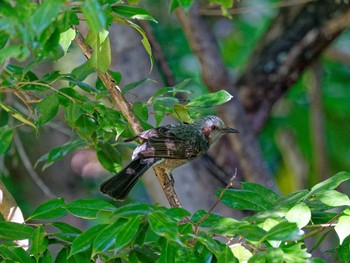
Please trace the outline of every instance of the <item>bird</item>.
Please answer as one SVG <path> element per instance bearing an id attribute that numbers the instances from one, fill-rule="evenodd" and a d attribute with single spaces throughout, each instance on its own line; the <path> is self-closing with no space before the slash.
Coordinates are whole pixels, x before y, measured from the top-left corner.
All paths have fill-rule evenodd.
<path id="1" fill-rule="evenodd" d="M 134 149 L 131 162 L 123 169 L 115 175 L 101 184 L 100 191 L 113 199 L 121 201 L 125 200 L 131 190 L 144 173 L 152 166 L 157 166 L 163 168 L 166 172 L 166 174 L 171 175 L 172 170 L 205 154 L 213 143 L 217 141 L 222 135 L 229 133 L 239 133 L 236 129 L 227 127 L 219 117 L 211 115 L 198 119 L 192 123 L 171 124 L 154 128 L 144 131 L 139 134 L 123 141 L 128 142 L 140 139 L 143 143 Z"/>

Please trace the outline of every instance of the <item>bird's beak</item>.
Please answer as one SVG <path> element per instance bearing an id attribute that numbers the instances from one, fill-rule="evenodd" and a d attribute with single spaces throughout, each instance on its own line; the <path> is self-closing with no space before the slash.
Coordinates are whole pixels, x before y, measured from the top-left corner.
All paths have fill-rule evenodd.
<path id="1" fill-rule="evenodd" d="M 226 133 L 239 133 L 239 131 L 235 129 L 227 127 L 222 130 Z"/>

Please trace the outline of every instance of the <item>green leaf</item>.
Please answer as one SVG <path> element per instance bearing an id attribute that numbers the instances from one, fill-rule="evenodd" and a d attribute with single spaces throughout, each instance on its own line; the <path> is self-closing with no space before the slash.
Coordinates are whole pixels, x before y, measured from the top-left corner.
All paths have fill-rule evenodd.
<path id="1" fill-rule="evenodd" d="M 56 237 L 62 240 L 69 242 L 73 242 L 82 232 L 81 230 L 74 227 L 66 223 L 62 222 L 53 222 L 50 224 L 62 232 L 60 233 L 58 233 L 52 234 Z"/>
<path id="2" fill-rule="evenodd" d="M 85 18 L 91 30 L 92 31 L 99 32 L 106 28 L 106 19 L 104 15 L 103 10 L 99 2 L 94 0 L 86 0 L 83 6 L 82 5 L 82 10 Z"/>
<path id="3" fill-rule="evenodd" d="M 249 258 L 251 258 L 253 256 L 251 252 L 239 243 L 237 243 L 230 246 L 232 252 L 234 256 L 235 257 L 237 258 L 239 262 L 248 262 Z"/>
<path id="4" fill-rule="evenodd" d="M 93 242 L 95 239 L 97 235 L 99 235 L 102 230 L 106 228 L 107 224 L 100 224 L 92 227 L 77 237 L 72 243 L 72 245 L 70 253 L 70 257 L 81 252 L 83 252 L 89 250 L 92 246 Z"/>
<path id="5" fill-rule="evenodd" d="M 48 153 L 40 157 L 37 161 L 35 165 L 36 166 L 41 162 L 46 161 L 46 162 L 42 169 L 44 170 L 45 169 L 51 165 L 56 161 L 60 160 L 68 154 L 86 144 L 85 143 L 85 142 L 80 139 L 70 141 L 60 146 L 58 146 L 54 148 Z"/>
<path id="6" fill-rule="evenodd" d="M 12 247 L 0 246 L 0 254 L 2 259 L 7 259 L 7 260 L 3 262 L 13 262 L 28 263 L 32 263 L 35 261 L 34 260 L 30 258 L 30 257 L 25 250 L 21 247 Z"/>
<path id="7" fill-rule="evenodd" d="M 66 209 L 65 208 L 66 204 L 64 199 L 62 198 L 55 198 L 57 199 L 52 199 L 45 202 L 38 206 L 31 215 L 26 220 L 26 221 L 31 220 L 48 220 L 53 219 L 60 218 L 66 215 L 67 213 Z"/>
<path id="8" fill-rule="evenodd" d="M 275 205 L 280 198 L 280 196 L 276 193 L 270 189 L 263 186 L 259 184 L 254 183 L 242 182 L 242 189 L 245 190 L 249 190 L 254 192 L 258 195 L 266 202 L 272 204 L 270 205 Z"/>
<path id="9" fill-rule="evenodd" d="M 27 119 L 19 112 L 13 108 L 0 102 L 0 107 L 2 107 L 5 111 L 10 113 L 14 118 L 28 125 L 33 127 L 35 130 L 37 129 L 35 125 L 32 122 Z"/>
<path id="10" fill-rule="evenodd" d="M 60 34 L 59 44 L 61 47 L 64 53 L 64 55 L 66 55 L 69 47 L 70 47 L 72 42 L 74 39 L 76 35 L 76 31 L 71 28 L 68 29 Z"/>
<path id="11" fill-rule="evenodd" d="M 76 131 L 79 136 L 85 140 L 90 141 L 92 141 L 91 140 L 93 136 L 92 136 L 96 131 L 99 127 L 98 128 L 98 124 L 95 119 L 89 116 L 84 114 L 85 115 L 81 115 L 77 120 L 75 124 L 77 129 Z"/>
<path id="12" fill-rule="evenodd" d="M 232 251 L 228 246 L 224 246 L 221 252 L 217 258 L 217 262 L 220 263 L 232 262 L 233 263 L 238 262 L 234 255 Z"/>
<path id="13" fill-rule="evenodd" d="M 33 228 L 26 225 L 12 222 L 6 222 L 0 221 L 0 238 L 8 240 L 16 240 L 29 239 L 32 235 L 34 231 L 34 229 Z"/>
<path id="14" fill-rule="evenodd" d="M 340 260 L 342 260 L 344 262 L 349 262 L 350 260 L 350 236 L 348 236 L 348 237 L 344 239 L 341 245 L 339 246 L 338 253 Z"/>
<path id="15" fill-rule="evenodd" d="M 151 65 L 151 71 L 153 67 L 153 62 L 152 49 L 145 32 L 140 26 L 126 19 L 124 19 L 118 16 L 115 15 L 113 16 L 115 21 L 122 24 L 126 24 L 132 27 L 138 31 L 141 35 L 142 36 L 142 40 L 141 41 L 146 51 L 149 56 Z"/>
<path id="16" fill-rule="evenodd" d="M 170 3 L 169 8 L 171 13 L 172 12 L 177 8 L 180 7 L 184 9 L 187 12 L 192 5 L 194 1 L 195 0 L 172 0 Z"/>
<path id="17" fill-rule="evenodd" d="M 146 204 L 141 203 L 130 203 L 130 204 L 119 207 L 113 214 L 113 217 L 117 218 L 121 217 L 130 218 L 128 217 L 133 217 L 139 215 L 144 215 L 149 214 L 152 210 L 150 206 Z"/>
<path id="18" fill-rule="evenodd" d="M 288 211 L 285 217 L 289 222 L 293 222 L 296 223 L 299 228 L 300 229 L 305 226 L 307 225 L 311 218 L 311 212 L 308 206 L 304 203 L 298 203 Z"/>
<path id="19" fill-rule="evenodd" d="M 105 201 L 98 199 L 87 199 L 85 200 L 76 200 L 70 203 L 66 206 L 66 209 L 73 215 L 80 218 L 87 219 L 95 219 L 100 211 L 116 211 L 115 207 L 111 204 Z"/>
<path id="20" fill-rule="evenodd" d="M 99 232 L 93 243 L 93 255 L 97 254 L 97 253 L 102 251 L 106 251 L 112 248 L 114 248 L 116 241 L 116 235 L 119 230 L 127 220 L 121 219 L 120 219 L 108 226 Z"/>
<path id="21" fill-rule="evenodd" d="M 176 252 L 175 258 L 175 262 L 178 263 L 188 262 L 195 263 L 201 263 L 203 262 L 198 252 L 194 249 L 189 247 L 181 246 Z M 229 262 L 228 260 L 227 262 Z"/>
<path id="22" fill-rule="evenodd" d="M 10 146 L 12 142 L 13 136 L 13 129 L 7 126 L 3 126 L 5 127 L 0 127 L 0 154 L 2 154 L 6 153 Z"/>
<path id="23" fill-rule="evenodd" d="M 122 94 L 124 94 L 124 95 L 131 90 L 132 90 L 144 83 L 148 82 L 152 81 L 150 82 L 155 82 L 155 83 L 157 82 L 149 78 L 145 78 L 147 79 L 142 79 L 142 80 L 130 83 L 126 85 L 122 88 Z"/>
<path id="24" fill-rule="evenodd" d="M 257 253 L 252 257 L 250 258 L 248 262 L 251 263 L 255 262 L 258 263 L 263 263 L 267 262 L 272 263 L 287 262 L 291 262 L 289 261 L 284 261 L 284 254 L 282 249 L 280 248 L 269 248 L 265 250 L 265 251 Z M 300 263 L 306 261 L 294 261 Z"/>
<path id="25" fill-rule="evenodd" d="M 183 123 L 193 123 L 194 121 L 189 114 L 189 111 L 187 107 L 177 103 L 173 105 L 173 112 L 171 113 L 172 117 L 173 117 Z"/>
<path id="26" fill-rule="evenodd" d="M 311 190 L 307 196 L 306 195 L 305 199 L 309 198 L 314 195 L 322 193 L 328 190 L 332 190 L 339 186 L 341 183 L 350 179 L 350 173 L 346 172 L 340 172 L 334 176 L 318 184 L 311 188 Z"/>
<path id="27" fill-rule="evenodd" d="M 87 77 L 93 73 L 94 73 L 94 70 L 88 65 L 88 61 L 85 62 L 79 66 L 73 69 L 71 73 L 72 78 L 76 80 L 77 81 L 82 81 L 86 79 Z"/>
<path id="28" fill-rule="evenodd" d="M 168 240 L 162 237 L 159 241 L 159 242 L 161 249 L 160 257 L 158 258 L 157 263 L 166 263 L 175 262 L 175 258 L 176 252 L 179 248 L 179 245 L 176 243 Z"/>
<path id="29" fill-rule="evenodd" d="M 285 222 L 281 222 L 269 230 L 265 236 L 263 237 L 261 241 L 266 240 L 282 240 L 280 241 L 292 240 L 296 239 L 300 237 L 299 230 L 299 229 L 295 223 Z"/>
<path id="30" fill-rule="evenodd" d="M 149 20 L 157 23 L 157 22 L 154 17 L 152 17 L 148 11 L 142 8 L 133 6 L 123 6 L 119 5 L 121 6 L 113 6 L 112 9 L 116 14 L 127 18 L 141 20 Z"/>
<path id="31" fill-rule="evenodd" d="M 153 99 L 153 108 L 155 116 L 156 122 L 156 126 L 158 126 L 161 121 L 167 112 L 168 112 L 172 113 L 174 105 L 178 103 L 180 101 L 176 98 L 170 97 L 158 97 Z"/>
<path id="32" fill-rule="evenodd" d="M 154 232 L 160 236 L 166 237 L 168 239 L 180 243 L 177 223 L 170 218 L 159 211 L 154 211 L 149 214 L 149 223 L 151 228 Z"/>
<path id="33" fill-rule="evenodd" d="M 289 194 L 285 196 L 281 197 L 281 199 L 277 202 L 276 207 L 283 207 L 290 208 L 297 204 L 307 196 L 309 192 L 309 190 L 305 189 L 303 189 L 296 192 Z"/>
<path id="34" fill-rule="evenodd" d="M 48 246 L 48 238 L 46 237 L 46 233 L 42 226 L 39 225 L 37 228 L 33 233 L 30 240 L 30 248 L 29 250 L 36 260 L 38 262 L 39 259 L 42 254 L 47 250 Z"/>
<path id="35" fill-rule="evenodd" d="M 191 107 L 206 108 L 214 106 L 223 104 L 230 100 L 231 100 L 232 96 L 227 91 L 223 90 L 217 92 L 203 95 L 196 98 L 192 100 L 188 103 L 187 102 L 186 107 Z"/>
<path id="36" fill-rule="evenodd" d="M 49 121 L 55 117 L 58 111 L 59 105 L 59 101 L 57 95 L 58 94 L 52 94 L 47 97 L 38 103 L 38 104 L 35 110 L 36 114 L 38 117 L 36 123 L 37 126 L 39 127 L 45 123 L 49 122 Z"/>
<path id="37" fill-rule="evenodd" d="M 89 60 L 89 66 L 97 69 L 97 71 L 102 72 L 106 72 L 109 68 L 111 61 L 111 57 L 110 42 L 108 36 L 109 32 L 105 30 L 99 32 L 91 30 L 88 34 L 88 35 L 86 39 L 86 43 L 90 45 L 93 50 L 93 54 Z"/>
<path id="38" fill-rule="evenodd" d="M 335 230 L 338 236 L 340 241 L 340 246 L 346 237 L 347 238 L 350 234 L 350 216 L 341 216 L 336 226 L 335 225 Z"/>
<path id="39" fill-rule="evenodd" d="M 326 205 L 334 207 L 343 206 L 350 206 L 350 200 L 348 196 L 335 190 L 329 190 L 327 191 L 319 193 L 321 194 L 316 194 L 316 195 L 322 203 L 326 204 Z"/>
<path id="40" fill-rule="evenodd" d="M 117 251 L 129 245 L 133 240 L 138 232 L 141 222 L 141 216 L 138 216 L 131 218 L 120 227 L 116 233 L 116 239 L 114 251 Z"/>
<path id="41" fill-rule="evenodd" d="M 234 229 L 234 235 L 238 235 L 243 237 L 250 241 L 258 241 L 262 240 L 265 235 L 266 235 L 266 231 L 265 231 L 261 228 L 255 225 L 242 225 L 241 227 L 237 228 Z"/>
<path id="42" fill-rule="evenodd" d="M 61 9 L 64 0 L 51 1 L 47 0 L 40 4 L 39 6 L 31 16 L 31 22 L 30 20 L 31 25 L 35 30 L 35 34 L 38 36 L 56 19 Z"/>
<path id="43" fill-rule="evenodd" d="M 189 217 L 191 215 L 190 212 L 183 208 L 176 207 L 172 207 L 165 210 L 164 214 L 177 221 L 179 221 L 183 219 L 185 217 Z"/>
<path id="44" fill-rule="evenodd" d="M 224 192 L 224 193 L 221 200 L 226 206 L 236 209 L 242 210 L 246 210 L 265 211 L 270 210 L 274 207 L 272 205 L 261 198 L 261 196 L 250 190 L 228 190 Z M 223 190 L 219 190 L 215 193 L 218 198 L 221 194 Z"/>
<path id="45" fill-rule="evenodd" d="M 96 147 L 96 151 L 99 162 L 101 163 L 103 167 L 112 173 L 116 173 L 120 171 L 122 168 L 120 164 L 122 160 L 121 159 L 121 154 L 112 146 L 108 143 L 105 143 L 99 142 Z"/>

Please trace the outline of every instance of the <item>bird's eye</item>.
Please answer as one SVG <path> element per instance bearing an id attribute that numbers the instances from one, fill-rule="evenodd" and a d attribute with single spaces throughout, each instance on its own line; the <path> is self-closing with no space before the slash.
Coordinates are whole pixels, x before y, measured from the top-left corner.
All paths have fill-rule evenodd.
<path id="1" fill-rule="evenodd" d="M 218 127 L 216 125 L 212 125 L 211 128 L 213 130 L 214 130 Z"/>

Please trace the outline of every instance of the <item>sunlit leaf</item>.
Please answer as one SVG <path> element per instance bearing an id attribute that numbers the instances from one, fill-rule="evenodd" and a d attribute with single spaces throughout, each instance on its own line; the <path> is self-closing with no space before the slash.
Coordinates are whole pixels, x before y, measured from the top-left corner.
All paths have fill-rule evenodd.
<path id="1" fill-rule="evenodd" d="M 152 17 L 148 11 L 142 8 L 134 6 L 125 6 L 119 5 L 117 6 L 113 6 L 112 8 L 113 12 L 114 12 L 118 15 L 128 18 L 142 20 L 149 20 L 155 22 L 157 22 L 154 17 Z"/>
<path id="2" fill-rule="evenodd" d="M 339 186 L 341 183 L 350 179 L 350 173 L 346 172 L 341 172 L 337 174 L 318 184 L 311 188 L 311 190 L 307 196 L 304 198 L 306 199 L 314 195 L 322 193 L 328 190 L 332 190 Z"/>
<path id="3" fill-rule="evenodd" d="M 217 92 L 203 95 L 195 98 L 185 105 L 188 107 L 191 107 L 206 108 L 214 106 L 223 104 L 228 101 L 231 100 L 232 96 L 227 91 L 223 90 Z"/>
<path id="4" fill-rule="evenodd" d="M 83 5 L 82 8 L 83 13 L 86 20 L 89 26 L 92 31 L 99 32 L 106 28 L 106 19 L 104 15 L 103 10 L 99 2 L 98 1 L 90 0 L 86 0 Z"/>
<path id="5" fill-rule="evenodd" d="M 0 102 L 0 107 L 2 107 L 5 111 L 10 113 L 13 117 L 27 125 L 32 126 L 35 130 L 36 128 L 36 127 L 32 122 L 27 119 L 18 111 L 11 107 Z"/>
<path id="6" fill-rule="evenodd" d="M 311 218 L 311 212 L 309 208 L 306 204 L 301 202 L 296 205 L 289 210 L 286 215 L 286 219 L 290 222 L 292 222 L 296 223 L 299 228 L 301 228 L 307 225 Z"/>
<path id="7" fill-rule="evenodd" d="M 64 0 L 58 0 L 56 1 L 43 1 L 43 3 L 38 6 L 38 7 L 32 15 L 31 17 L 31 21 L 30 22 L 33 28 L 35 28 L 35 34 L 38 36 L 55 20 L 59 13 L 62 7 Z"/>
<path id="8" fill-rule="evenodd" d="M 335 225 L 335 230 L 339 238 L 340 242 L 341 245 L 345 238 L 347 238 L 350 234 L 350 216 L 341 216 L 336 226 Z"/>
<path id="9" fill-rule="evenodd" d="M 321 194 L 316 194 L 316 195 L 322 203 L 326 204 L 326 205 L 334 207 L 343 206 L 350 206 L 350 200 L 348 196 L 335 190 L 329 190 L 327 191 L 319 193 Z"/>

